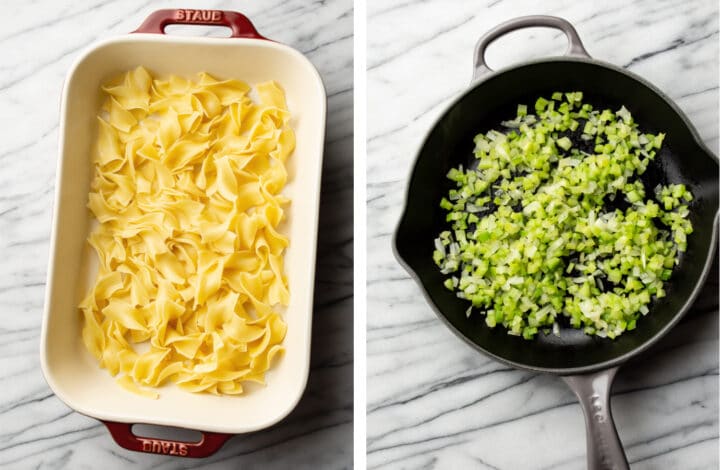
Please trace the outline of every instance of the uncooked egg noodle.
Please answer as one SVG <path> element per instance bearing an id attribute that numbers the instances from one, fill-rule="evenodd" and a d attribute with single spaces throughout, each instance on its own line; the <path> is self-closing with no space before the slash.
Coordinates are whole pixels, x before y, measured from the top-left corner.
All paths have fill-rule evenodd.
<path id="1" fill-rule="evenodd" d="M 256 84 L 257 102 L 249 96 L 252 87 L 238 80 L 219 80 L 202 72 L 195 81 L 176 76 L 157 79 L 141 66 L 110 81 L 102 89 L 107 96 L 98 119 L 98 134 L 88 207 L 98 222 L 87 239 L 99 258 L 97 277 L 79 306 L 83 317 L 82 339 L 88 350 L 128 390 L 157 399 L 157 387 L 172 381 L 187 391 L 220 394 L 242 394 L 244 381 L 264 383 L 265 374 L 282 348 L 287 327 L 277 308 L 288 305 L 289 295 L 282 259 L 289 240 L 277 230 L 289 200 L 281 195 L 288 176 L 284 164 L 296 145 L 283 90 L 274 82 Z"/>

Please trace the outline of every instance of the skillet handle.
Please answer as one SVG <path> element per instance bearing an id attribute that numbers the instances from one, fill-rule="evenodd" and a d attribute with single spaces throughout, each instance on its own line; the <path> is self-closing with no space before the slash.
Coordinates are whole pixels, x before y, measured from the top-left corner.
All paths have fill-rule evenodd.
<path id="1" fill-rule="evenodd" d="M 513 19 L 499 25 L 489 31 L 479 39 L 476 45 L 474 55 L 474 68 L 472 81 L 475 81 L 482 76 L 493 71 L 487 64 L 484 58 L 487 47 L 493 42 L 500 37 L 515 30 L 532 27 L 547 27 L 561 30 L 566 36 L 568 40 L 568 48 L 564 55 L 569 56 L 575 56 L 591 58 L 585 49 L 575 29 L 570 22 L 562 18 L 558 17 L 539 15 L 531 15 Z"/>
<path id="2" fill-rule="evenodd" d="M 618 368 L 609 369 L 585 375 L 569 376 L 562 377 L 575 394 L 580 402 L 585 417 L 587 450 L 587 470 L 630 470 L 624 450 L 613 421 L 610 404 L 610 394 L 612 383 Z"/>
<path id="3" fill-rule="evenodd" d="M 209 456 L 217 452 L 230 437 L 234 436 L 231 434 L 208 432 L 202 432 L 202 439 L 198 442 L 187 442 L 136 436 L 132 430 L 133 423 L 125 423 L 106 421 L 102 421 L 118 445 L 126 449 L 139 452 L 172 455 L 182 457 L 200 458 Z"/>

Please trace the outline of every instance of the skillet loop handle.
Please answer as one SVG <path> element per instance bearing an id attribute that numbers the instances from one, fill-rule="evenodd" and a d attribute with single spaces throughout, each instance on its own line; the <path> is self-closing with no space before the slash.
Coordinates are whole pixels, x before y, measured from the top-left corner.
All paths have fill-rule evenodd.
<path id="1" fill-rule="evenodd" d="M 228 439 L 232 437 L 232 434 L 208 432 L 202 432 L 202 439 L 198 442 L 189 442 L 141 437 L 135 435 L 132 431 L 133 423 L 123 423 L 107 421 L 103 421 L 116 443 L 126 449 L 139 452 L 198 458 L 208 457 L 218 451 Z"/>
<path id="2" fill-rule="evenodd" d="M 539 15 L 532 15 L 513 19 L 499 25 L 489 31 L 479 39 L 476 45 L 474 55 L 474 61 L 473 82 L 485 75 L 493 71 L 487 64 L 484 57 L 487 47 L 493 42 L 500 37 L 515 30 L 532 27 L 547 27 L 561 30 L 566 36 L 568 40 L 568 48 L 564 55 L 569 56 L 574 56 L 590 58 L 590 56 L 584 47 L 575 29 L 569 21 L 559 17 Z"/>
<path id="3" fill-rule="evenodd" d="M 165 28 L 169 25 L 176 24 L 216 26 L 225 26 L 232 30 L 231 38 L 237 38 L 268 39 L 260 35 L 250 20 L 244 15 L 238 12 L 223 10 L 173 9 L 163 9 L 152 12 L 134 33 L 164 34 Z"/>
<path id="4" fill-rule="evenodd" d="M 579 400 L 584 413 L 586 428 L 587 458 L 587 470 L 630 470 L 624 450 L 613 421 L 610 404 L 610 394 L 612 383 L 618 369 L 617 367 L 589 374 L 562 377 L 573 391 Z"/>

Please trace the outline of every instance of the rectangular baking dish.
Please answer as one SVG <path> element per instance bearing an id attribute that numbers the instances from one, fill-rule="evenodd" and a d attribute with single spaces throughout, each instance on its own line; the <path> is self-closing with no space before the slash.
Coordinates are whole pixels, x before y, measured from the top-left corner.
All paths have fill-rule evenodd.
<path id="1" fill-rule="evenodd" d="M 246 17 L 236 12 L 201 10 L 160 10 L 152 14 L 136 33 L 102 41 L 90 47 L 75 61 L 68 74 L 62 95 L 58 168 L 46 295 L 41 337 L 41 366 L 46 379 L 53 392 L 70 407 L 85 415 L 104 421 L 119 444 L 134 450 L 192 456 L 208 455 L 218 449 L 230 435 L 259 430 L 280 421 L 295 407 L 305 388 L 309 371 L 315 261 L 326 106 L 326 95 L 320 76 L 308 59 L 293 48 L 262 38 Z M 275 79 L 284 88 L 297 140 L 296 149 L 287 162 L 289 177 L 284 193 L 292 201 L 286 212 L 287 219 L 280 228 L 291 239 L 285 258 L 291 299 L 284 316 L 288 326 L 284 355 L 267 374 L 265 387 L 248 387 L 248 393 L 239 397 L 187 393 L 171 384 L 162 388 L 160 399 L 152 400 L 135 395 L 122 389 L 87 351 L 81 339 L 81 322 L 77 307 L 95 274 L 94 254 L 86 243 L 91 221 L 86 205 L 92 172 L 91 149 L 97 132 L 96 117 L 101 105 L 101 85 L 112 77 L 140 65 L 159 75 L 174 74 L 191 78 L 203 70 L 219 78 L 236 78 L 252 84 Z M 202 441 L 194 444 L 141 438 L 132 435 L 130 428 L 134 422 L 179 427 L 206 432 Z M 174 23 L 223 25 L 232 28 L 233 38 L 218 38 L 169 36 L 162 34 L 166 25 Z"/>

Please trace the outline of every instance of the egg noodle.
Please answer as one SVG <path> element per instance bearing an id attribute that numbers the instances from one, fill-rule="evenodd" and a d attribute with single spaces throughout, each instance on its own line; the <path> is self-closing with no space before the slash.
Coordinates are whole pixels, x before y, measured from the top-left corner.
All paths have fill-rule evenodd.
<path id="1" fill-rule="evenodd" d="M 288 178 L 285 163 L 296 143 L 282 89 L 274 81 L 255 85 L 259 104 L 249 98 L 250 86 L 238 80 L 218 80 L 202 72 L 194 82 L 174 75 L 160 81 L 141 66 L 112 80 L 102 88 L 107 97 L 98 120 L 99 128 L 88 207 L 99 223 L 87 239 L 98 255 L 98 275 L 79 307 L 84 319 L 82 338 L 89 352 L 128 390 L 157 399 L 156 387 L 170 381 L 189 391 L 222 394 L 243 394 L 243 381 L 262 382 L 275 356 L 282 352 L 287 326 L 275 307 L 288 305 L 289 293 L 283 267 L 283 254 L 289 240 L 277 231 L 289 200 L 280 194 Z"/>

